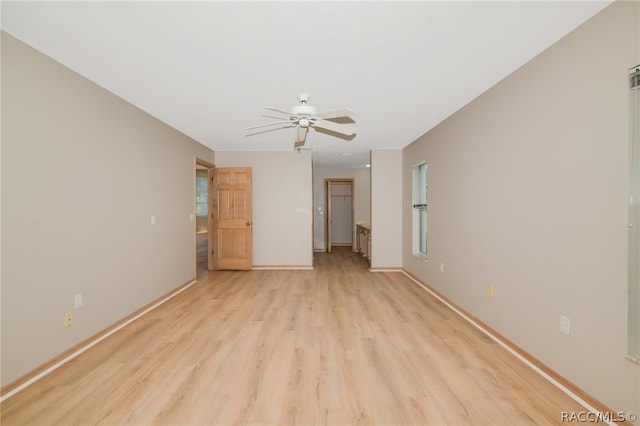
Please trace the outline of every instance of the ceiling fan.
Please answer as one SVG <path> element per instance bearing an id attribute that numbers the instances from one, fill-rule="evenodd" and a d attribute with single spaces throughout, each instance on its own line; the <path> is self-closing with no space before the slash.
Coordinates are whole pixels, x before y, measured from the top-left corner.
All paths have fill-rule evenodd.
<path id="1" fill-rule="evenodd" d="M 290 112 L 285 111 L 274 107 L 265 107 L 266 110 L 286 115 L 289 118 L 274 122 L 250 127 L 245 129 L 248 131 L 261 128 L 279 125 L 280 127 L 271 128 L 267 130 L 275 130 L 281 128 L 285 128 L 296 127 L 296 132 L 294 146 L 296 148 L 302 147 L 305 142 L 307 133 L 310 127 L 326 130 L 348 136 L 356 135 L 356 128 L 352 126 L 328 120 L 343 117 L 350 117 L 356 114 L 352 110 L 345 108 L 322 112 L 317 112 L 313 106 L 307 105 L 311 95 L 302 93 L 298 95 L 299 105 L 293 107 Z"/>

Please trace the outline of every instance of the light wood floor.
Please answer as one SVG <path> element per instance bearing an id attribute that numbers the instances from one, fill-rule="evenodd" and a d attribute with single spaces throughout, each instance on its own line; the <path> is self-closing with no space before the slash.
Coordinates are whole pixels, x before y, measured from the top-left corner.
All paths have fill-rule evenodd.
<path id="1" fill-rule="evenodd" d="M 359 425 L 478 425 L 561 424 L 561 412 L 585 410 L 448 309 L 400 273 L 369 273 L 363 259 L 344 248 L 330 254 L 316 253 L 315 271 L 283 271 L 213 272 L 191 288 L 2 404 L 2 425 L 230 425 L 234 424 Z"/>
<path id="2" fill-rule="evenodd" d="M 196 236 L 196 254 L 197 272 L 197 276 L 198 280 L 201 280 L 201 277 L 208 274 L 207 268 L 208 266 L 208 233 L 197 233 Z"/>

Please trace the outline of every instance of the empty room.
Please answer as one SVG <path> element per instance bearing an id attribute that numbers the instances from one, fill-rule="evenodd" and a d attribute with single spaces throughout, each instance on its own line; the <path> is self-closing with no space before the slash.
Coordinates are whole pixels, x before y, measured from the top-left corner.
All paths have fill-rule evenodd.
<path id="1" fill-rule="evenodd" d="M 367 1 L 1 2 L 1 238 L 0 423 L 7 425 L 515 425 L 583 423 L 640 424 L 640 106 L 640 0 L 609 1 Z"/>

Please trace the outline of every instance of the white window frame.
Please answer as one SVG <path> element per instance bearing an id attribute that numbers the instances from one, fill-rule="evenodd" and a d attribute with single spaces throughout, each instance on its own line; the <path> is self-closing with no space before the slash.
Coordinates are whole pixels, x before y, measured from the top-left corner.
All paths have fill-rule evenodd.
<path id="1" fill-rule="evenodd" d="M 428 252 L 428 215 L 427 211 L 428 197 L 428 164 L 426 160 L 412 166 L 412 254 L 425 262 L 427 260 Z"/>
<path id="2" fill-rule="evenodd" d="M 640 65 L 629 69 L 630 79 L 630 100 L 629 117 L 630 121 L 629 162 L 629 181 L 628 185 L 629 209 L 628 250 L 629 255 L 628 264 L 628 358 L 640 364 L 640 262 L 638 258 L 640 251 Z"/>

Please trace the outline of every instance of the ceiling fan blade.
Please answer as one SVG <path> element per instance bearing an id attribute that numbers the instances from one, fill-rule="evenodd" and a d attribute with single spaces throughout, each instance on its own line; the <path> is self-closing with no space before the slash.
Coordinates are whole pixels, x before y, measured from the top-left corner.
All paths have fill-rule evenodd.
<path id="1" fill-rule="evenodd" d="M 308 127 L 304 127 L 298 126 L 296 132 L 296 140 L 295 142 L 296 144 L 300 142 L 303 144 L 305 142 L 308 130 Z"/>
<path id="2" fill-rule="evenodd" d="M 284 117 L 273 115 L 263 114 L 262 116 L 266 118 L 276 119 L 278 120 L 282 120 L 283 118 Z M 294 118 L 295 120 L 295 117 Z M 290 119 L 291 121 L 291 118 Z"/>
<path id="3" fill-rule="evenodd" d="M 292 115 L 291 114 L 290 112 L 282 110 L 277 108 L 271 107 L 264 107 L 264 109 L 271 111 L 277 112 L 280 113 L 285 114 L 288 116 Z"/>
<path id="4" fill-rule="evenodd" d="M 288 128 L 295 127 L 295 125 L 291 124 L 287 125 L 284 125 L 280 127 L 275 127 L 259 129 L 249 130 L 246 131 L 245 136 L 251 136 L 277 131 Z"/>
<path id="5" fill-rule="evenodd" d="M 290 122 L 290 120 L 281 120 L 281 121 L 269 123 L 264 124 L 250 127 L 249 127 L 244 130 L 249 130 L 263 127 L 275 125 L 285 123 L 289 124 Z"/>
<path id="6" fill-rule="evenodd" d="M 341 109 L 329 111 L 326 111 L 318 113 L 314 116 L 320 119 L 328 119 L 342 117 L 349 117 L 356 114 L 353 111 L 348 108 L 345 108 Z"/>
<path id="7" fill-rule="evenodd" d="M 349 136 L 356 134 L 356 128 L 354 127 L 325 120 L 316 120 L 311 123 L 311 126 L 320 128 L 324 129 Z"/>

